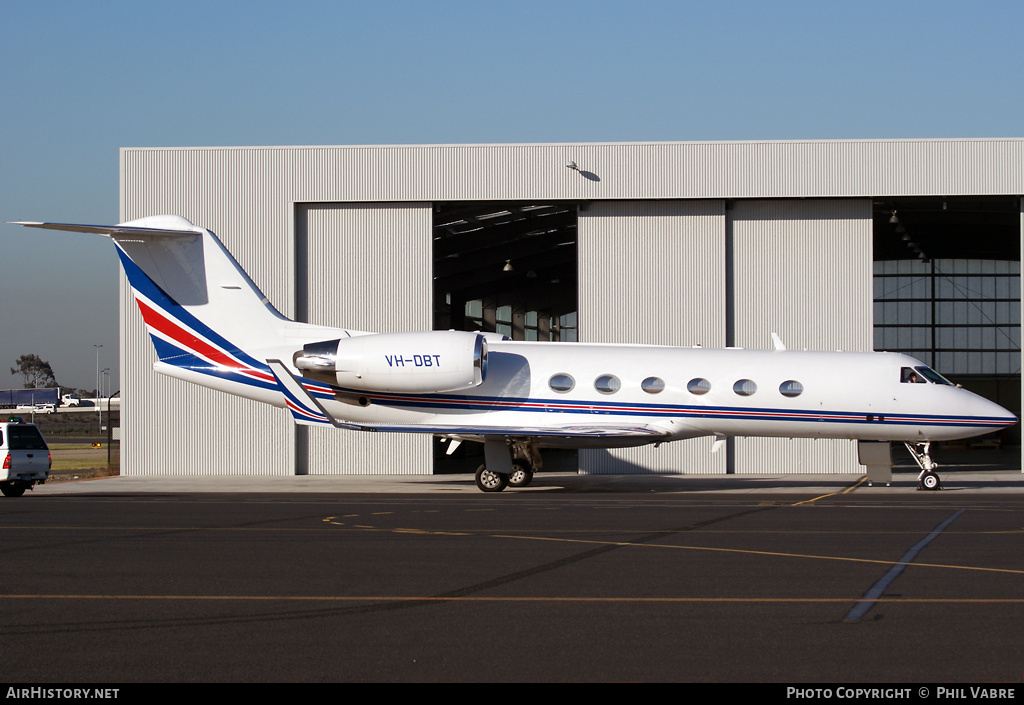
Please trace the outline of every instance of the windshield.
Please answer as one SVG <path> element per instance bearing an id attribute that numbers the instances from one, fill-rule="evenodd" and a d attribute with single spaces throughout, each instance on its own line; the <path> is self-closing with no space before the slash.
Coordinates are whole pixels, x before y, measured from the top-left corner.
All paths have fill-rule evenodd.
<path id="1" fill-rule="evenodd" d="M 951 382 L 935 371 L 928 367 L 924 366 L 919 366 L 914 368 L 922 375 L 932 383 L 945 385 L 954 386 Z"/>

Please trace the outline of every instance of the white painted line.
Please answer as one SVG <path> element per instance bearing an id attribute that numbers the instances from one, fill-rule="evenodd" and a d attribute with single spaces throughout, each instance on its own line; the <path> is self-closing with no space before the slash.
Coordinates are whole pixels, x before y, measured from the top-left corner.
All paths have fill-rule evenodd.
<path id="1" fill-rule="evenodd" d="M 912 547 L 888 570 L 886 574 L 871 587 L 842 621 L 847 622 L 859 621 L 871 608 L 888 587 L 904 570 L 914 559 L 921 550 L 925 547 L 956 519 L 967 510 L 961 509 L 942 522 L 926 537 Z"/>

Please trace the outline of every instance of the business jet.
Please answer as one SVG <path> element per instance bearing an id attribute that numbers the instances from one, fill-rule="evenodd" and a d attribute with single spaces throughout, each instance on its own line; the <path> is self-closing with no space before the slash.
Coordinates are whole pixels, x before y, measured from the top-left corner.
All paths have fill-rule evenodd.
<path id="1" fill-rule="evenodd" d="M 213 233 L 179 216 L 162 215 L 109 226 L 22 222 L 24 226 L 98 234 L 111 237 L 158 356 L 156 372 L 192 383 L 288 409 L 296 423 L 368 432 L 426 433 L 449 439 L 449 452 L 465 440 L 484 444 L 484 463 L 476 472 L 476 485 L 485 493 L 526 486 L 542 464 L 540 448 L 618 448 L 713 436 L 716 451 L 729 435 L 904 442 L 921 468 L 919 480 L 924 489 L 939 489 L 940 481 L 929 453 L 930 443 L 980 435 L 1015 424 L 1017 417 L 999 406 L 954 385 L 920 361 L 903 354 L 789 351 L 775 335 L 773 351 L 575 343 L 558 344 L 512 341 L 499 334 L 448 330 L 381 334 L 295 322 L 284 317 L 269 302 Z"/>

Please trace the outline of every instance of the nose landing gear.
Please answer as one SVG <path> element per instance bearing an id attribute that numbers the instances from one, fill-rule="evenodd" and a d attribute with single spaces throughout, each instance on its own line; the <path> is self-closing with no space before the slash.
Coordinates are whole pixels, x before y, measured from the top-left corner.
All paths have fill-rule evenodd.
<path id="1" fill-rule="evenodd" d="M 905 445 L 921 469 L 918 479 L 919 483 L 918 490 L 935 491 L 942 489 L 941 481 L 935 470 L 938 466 L 930 457 L 929 453 L 930 447 L 930 442 L 926 443 L 917 444 L 906 442 Z"/>

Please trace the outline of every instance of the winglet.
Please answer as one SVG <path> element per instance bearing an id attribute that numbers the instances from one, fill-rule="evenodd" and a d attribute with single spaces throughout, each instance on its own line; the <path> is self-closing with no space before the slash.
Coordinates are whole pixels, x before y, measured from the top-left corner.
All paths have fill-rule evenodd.
<path id="1" fill-rule="evenodd" d="M 781 339 L 775 332 L 771 332 L 771 336 L 773 343 L 775 351 L 785 351 L 786 348 Z"/>

